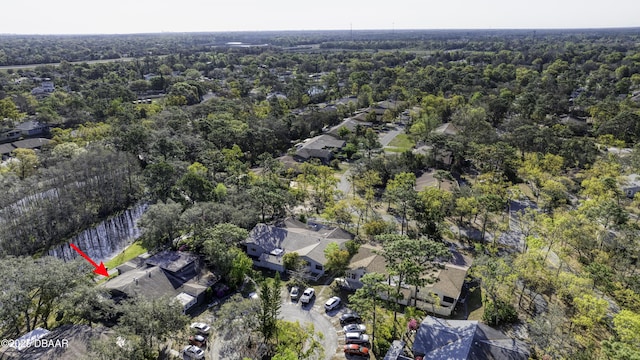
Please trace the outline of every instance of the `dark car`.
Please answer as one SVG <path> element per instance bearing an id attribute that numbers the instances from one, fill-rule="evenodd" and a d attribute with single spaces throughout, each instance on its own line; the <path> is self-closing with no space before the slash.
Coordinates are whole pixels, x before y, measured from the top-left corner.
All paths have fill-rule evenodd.
<path id="1" fill-rule="evenodd" d="M 340 316 L 340 322 L 341 326 L 345 326 L 345 325 L 357 323 L 361 323 L 362 321 L 361 317 L 356 313 L 350 312 L 352 313 L 346 313 Z"/>

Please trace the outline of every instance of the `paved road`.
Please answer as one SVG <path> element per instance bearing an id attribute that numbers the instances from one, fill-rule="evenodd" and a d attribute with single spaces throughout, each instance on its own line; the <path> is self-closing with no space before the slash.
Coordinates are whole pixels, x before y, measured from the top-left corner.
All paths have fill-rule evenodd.
<path id="1" fill-rule="evenodd" d="M 282 306 L 280 318 L 290 321 L 298 321 L 302 324 L 309 323 L 313 323 L 316 332 L 321 332 L 324 336 L 323 340 L 325 359 L 329 360 L 333 358 L 338 351 L 338 337 L 336 324 L 339 324 L 339 311 L 334 311 L 327 314 L 324 310 L 323 305 L 315 301 L 311 309 L 307 306 L 303 308 L 300 303 L 293 303 L 287 300 Z"/>
<path id="2" fill-rule="evenodd" d="M 346 196 L 347 196 L 351 190 L 351 184 L 349 180 L 349 178 L 351 174 L 351 169 L 349 168 L 341 175 L 340 180 L 337 185 L 337 190 L 341 191 L 345 197 Z M 350 165 L 346 165 L 344 166 L 348 166 Z"/>
<path id="3" fill-rule="evenodd" d="M 351 190 L 351 184 L 349 180 L 349 176 L 351 175 L 351 170 L 349 167 L 342 175 L 338 184 L 337 185 L 337 189 L 347 196 Z M 379 140 L 382 146 L 383 147 L 387 146 L 396 136 L 404 131 L 404 129 L 400 127 L 397 127 L 392 130 L 379 134 Z"/>
<path id="4" fill-rule="evenodd" d="M 395 127 L 394 129 L 384 133 L 381 133 L 379 139 L 380 142 L 383 147 L 388 145 L 396 136 L 404 131 L 403 129 L 399 127 Z"/>

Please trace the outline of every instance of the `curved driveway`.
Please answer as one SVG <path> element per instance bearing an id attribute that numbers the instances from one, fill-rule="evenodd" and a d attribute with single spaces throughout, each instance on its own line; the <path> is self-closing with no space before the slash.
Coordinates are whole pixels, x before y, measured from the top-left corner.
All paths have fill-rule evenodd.
<path id="1" fill-rule="evenodd" d="M 302 307 L 300 303 L 293 303 L 288 298 L 288 293 L 286 298 L 283 302 L 280 314 L 281 319 L 289 321 L 297 321 L 302 325 L 312 323 L 316 332 L 320 332 L 324 335 L 322 341 L 325 360 L 332 360 L 338 351 L 338 339 L 337 324 L 339 324 L 339 314 L 341 310 L 335 310 L 329 313 L 325 313 L 323 305 L 317 303 L 317 296 L 311 306 Z M 207 351 L 209 359 L 220 359 L 220 353 L 223 341 L 219 336 L 215 336 L 215 339 Z M 209 322 L 213 322 L 213 317 L 211 317 Z"/>
<path id="2" fill-rule="evenodd" d="M 312 307 L 305 306 L 304 308 L 298 303 L 293 303 L 286 301 L 282 304 L 280 318 L 289 321 L 297 321 L 301 324 L 309 323 L 313 323 L 316 332 L 321 332 L 324 336 L 322 341 L 325 355 L 325 359 L 330 360 L 335 356 L 338 348 L 338 338 L 336 329 L 332 321 L 339 322 L 336 310 L 328 314 L 326 314 L 321 304 L 314 303 Z"/>

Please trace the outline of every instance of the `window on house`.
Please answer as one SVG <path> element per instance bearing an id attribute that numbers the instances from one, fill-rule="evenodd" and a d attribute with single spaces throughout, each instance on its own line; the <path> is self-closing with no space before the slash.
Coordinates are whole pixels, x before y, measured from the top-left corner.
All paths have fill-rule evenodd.
<path id="1" fill-rule="evenodd" d="M 443 302 L 453 304 L 455 301 L 455 299 L 447 296 L 443 296 Z"/>
<path id="2" fill-rule="evenodd" d="M 319 264 L 315 265 L 315 269 L 318 270 L 323 270 L 323 266 L 321 265 L 317 265 Z"/>

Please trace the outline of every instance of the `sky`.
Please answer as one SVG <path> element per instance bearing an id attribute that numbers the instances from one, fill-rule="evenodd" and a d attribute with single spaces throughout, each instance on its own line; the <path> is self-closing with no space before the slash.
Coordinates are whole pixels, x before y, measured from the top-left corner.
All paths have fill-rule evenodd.
<path id="1" fill-rule="evenodd" d="M 0 7 L 0 34 L 118 34 L 141 33 L 276 30 L 417 29 L 531 29 L 640 27 L 640 0 L 437 0 L 322 0 L 318 1 L 274 0 L 113 0 L 106 1 L 76 0 L 4 0 Z"/>

